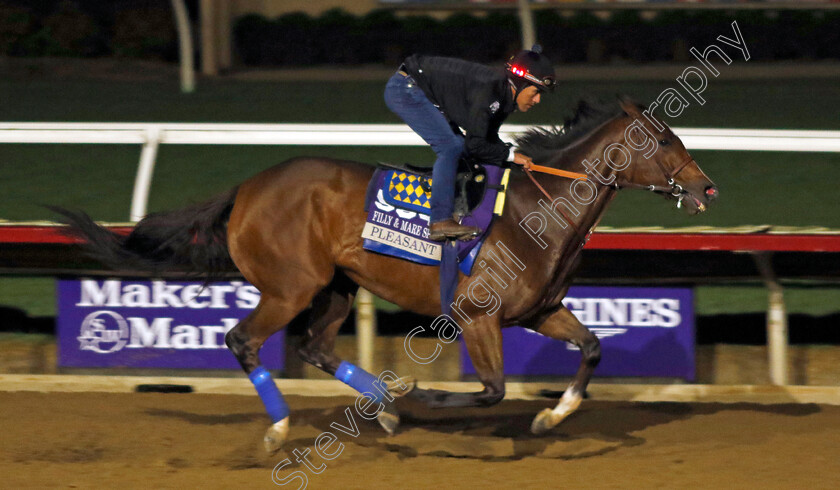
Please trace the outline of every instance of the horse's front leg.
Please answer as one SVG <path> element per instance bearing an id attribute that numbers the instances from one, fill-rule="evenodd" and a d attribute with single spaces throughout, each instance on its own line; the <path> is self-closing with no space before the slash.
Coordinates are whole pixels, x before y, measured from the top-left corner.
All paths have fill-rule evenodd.
<path id="1" fill-rule="evenodd" d="M 502 333 L 499 322 L 496 318 L 482 314 L 473 320 L 471 324 L 463 326 L 462 335 L 471 359 L 480 380 L 484 386 L 484 390 L 479 392 L 465 393 L 451 392 L 440 390 L 415 388 L 405 396 L 420 401 L 430 408 L 440 408 L 490 406 L 497 404 L 504 398 L 505 390 L 503 367 Z"/>
<path id="2" fill-rule="evenodd" d="M 561 307 L 536 328 L 538 332 L 553 339 L 570 342 L 580 348 L 582 356 L 581 363 L 574 379 L 562 396 L 557 406 L 553 409 L 545 409 L 538 414 L 532 422 L 531 431 L 535 434 L 542 433 L 556 426 L 577 409 L 580 404 L 593 372 L 601 357 L 599 339 L 565 307 Z"/>

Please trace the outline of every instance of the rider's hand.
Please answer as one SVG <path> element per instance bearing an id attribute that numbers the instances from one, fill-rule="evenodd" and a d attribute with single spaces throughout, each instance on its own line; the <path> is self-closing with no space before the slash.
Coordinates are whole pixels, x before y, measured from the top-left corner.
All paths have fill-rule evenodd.
<path id="1" fill-rule="evenodd" d="M 514 154 L 514 163 L 521 165 L 529 165 L 533 164 L 533 162 L 531 158 L 523 154 L 516 152 Z"/>

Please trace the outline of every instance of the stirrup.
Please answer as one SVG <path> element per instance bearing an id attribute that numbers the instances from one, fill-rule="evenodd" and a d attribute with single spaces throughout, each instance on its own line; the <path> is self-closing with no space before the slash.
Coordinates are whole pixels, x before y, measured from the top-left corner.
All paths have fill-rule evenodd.
<path id="1" fill-rule="evenodd" d="M 459 227 L 448 230 L 439 230 L 433 231 L 430 229 L 429 239 L 433 241 L 444 242 L 453 239 L 468 241 L 480 235 L 481 230 L 475 227 L 465 226 L 458 224 Z"/>

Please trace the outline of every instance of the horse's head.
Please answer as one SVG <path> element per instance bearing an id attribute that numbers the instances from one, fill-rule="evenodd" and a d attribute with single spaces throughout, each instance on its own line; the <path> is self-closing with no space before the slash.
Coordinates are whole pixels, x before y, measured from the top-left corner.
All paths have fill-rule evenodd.
<path id="1" fill-rule="evenodd" d="M 704 173 L 690 155 L 681 141 L 669 127 L 650 113 L 644 114 L 640 107 L 627 99 L 620 99 L 620 106 L 631 120 L 624 133 L 626 146 L 635 150 L 633 157 L 633 165 L 625 171 L 619 173 L 616 181 L 619 187 L 647 188 L 677 202 L 677 207 L 685 207 L 690 214 L 695 214 L 705 211 L 710 203 L 719 195 L 715 185 Z"/>

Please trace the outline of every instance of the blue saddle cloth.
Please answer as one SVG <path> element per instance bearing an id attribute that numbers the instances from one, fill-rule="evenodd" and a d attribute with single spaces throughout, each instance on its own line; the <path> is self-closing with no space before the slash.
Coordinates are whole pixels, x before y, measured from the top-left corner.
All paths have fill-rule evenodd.
<path id="1" fill-rule="evenodd" d="M 390 168 L 377 168 L 368 186 L 365 208 L 368 214 L 362 235 L 364 249 L 426 265 L 438 265 L 441 261 L 444 243 L 429 240 L 430 193 L 423 188 L 419 174 Z M 476 256 L 492 225 L 495 216 L 500 215 L 504 202 L 504 192 L 499 189 L 507 184 L 507 176 L 510 170 L 491 165 L 485 165 L 487 184 L 481 202 L 461 220 L 461 224 L 480 228 L 483 232 L 471 241 L 457 241 L 457 258 L 461 272 L 469 276 Z"/>

